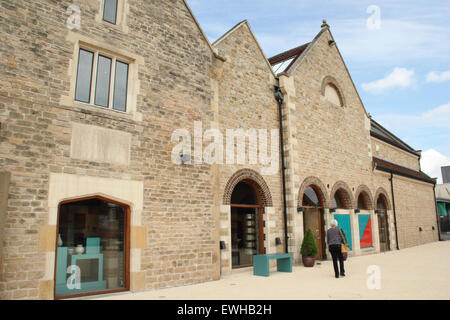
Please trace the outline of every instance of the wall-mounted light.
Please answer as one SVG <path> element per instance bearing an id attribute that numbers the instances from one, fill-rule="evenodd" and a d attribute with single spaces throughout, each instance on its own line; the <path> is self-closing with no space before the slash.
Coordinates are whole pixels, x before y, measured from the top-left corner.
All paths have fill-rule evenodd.
<path id="1" fill-rule="evenodd" d="M 191 160 L 191 156 L 188 154 L 180 154 L 180 159 L 182 164 L 185 164 L 190 162 Z"/>
<path id="2" fill-rule="evenodd" d="M 297 210 L 298 214 L 299 213 L 305 212 L 305 208 L 301 207 L 298 207 Z"/>
<path id="3" fill-rule="evenodd" d="M 361 212 L 360 209 L 355 209 L 354 212 L 356 213 L 360 213 Z"/>
<path id="4" fill-rule="evenodd" d="M 335 208 L 331 208 L 330 211 L 330 213 L 335 213 L 336 211 L 336 209 Z"/>
<path id="5" fill-rule="evenodd" d="M 220 249 L 222 250 L 226 249 L 226 246 L 225 241 L 220 241 Z"/>
<path id="6" fill-rule="evenodd" d="M 281 245 L 281 240 L 278 236 L 276 239 L 275 237 L 275 244 L 278 245 L 276 246 Z"/>

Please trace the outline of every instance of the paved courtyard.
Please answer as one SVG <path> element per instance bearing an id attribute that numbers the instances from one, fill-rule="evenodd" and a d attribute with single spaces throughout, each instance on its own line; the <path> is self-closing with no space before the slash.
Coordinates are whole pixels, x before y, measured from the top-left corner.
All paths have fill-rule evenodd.
<path id="1" fill-rule="evenodd" d="M 121 294 L 100 297 L 93 297 L 89 299 L 153 300 L 267 300 L 342 299 L 403 299 L 450 299 L 450 241 L 432 243 L 412 248 L 380 254 L 356 257 L 350 257 L 346 264 L 347 277 L 335 279 L 331 261 L 325 261 L 313 268 L 305 268 L 301 266 L 294 266 L 293 273 L 282 273 L 272 272 L 270 277 L 254 277 L 251 269 L 235 271 L 231 275 L 223 276 L 221 280 L 193 285 L 145 292 Z M 379 269 L 381 277 L 381 288 L 377 289 L 376 274 L 367 272 Z M 378 266 L 372 270 L 369 266 Z"/>

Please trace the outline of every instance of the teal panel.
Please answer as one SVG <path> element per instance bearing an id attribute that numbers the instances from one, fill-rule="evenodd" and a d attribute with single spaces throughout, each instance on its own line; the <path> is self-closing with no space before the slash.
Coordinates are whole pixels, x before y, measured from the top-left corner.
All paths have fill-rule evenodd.
<path id="1" fill-rule="evenodd" d="M 371 217 L 371 215 L 366 215 L 360 214 L 362 215 L 358 215 L 359 233 L 359 237 L 361 242 L 361 240 L 367 227 L 369 221 Z"/>
<path id="2" fill-rule="evenodd" d="M 335 213 L 334 218 L 338 223 L 338 227 L 342 229 L 345 233 L 345 235 L 347 239 L 347 243 L 349 244 L 350 250 L 352 250 L 352 239 L 351 224 L 350 215 L 348 214 L 336 214 Z"/>
<path id="3" fill-rule="evenodd" d="M 68 248 L 66 247 L 58 247 L 57 256 L 56 277 L 56 283 L 59 284 L 66 285 L 67 277 L 67 268 Z"/>
<path id="4" fill-rule="evenodd" d="M 437 203 L 439 215 L 442 216 L 447 216 L 448 214 L 446 208 L 446 204 L 442 202 L 439 202 Z"/>

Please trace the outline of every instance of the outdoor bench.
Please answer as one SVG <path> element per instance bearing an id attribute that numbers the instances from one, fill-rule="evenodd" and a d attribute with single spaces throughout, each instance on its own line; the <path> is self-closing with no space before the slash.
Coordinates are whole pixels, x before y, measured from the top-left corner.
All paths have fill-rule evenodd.
<path id="1" fill-rule="evenodd" d="M 270 254 L 254 255 L 253 259 L 254 269 L 254 275 L 259 276 L 266 276 L 266 277 L 270 276 L 270 269 L 269 264 L 270 260 L 277 259 L 277 272 L 292 272 L 292 255 L 288 253 L 278 253 L 276 254 Z"/>

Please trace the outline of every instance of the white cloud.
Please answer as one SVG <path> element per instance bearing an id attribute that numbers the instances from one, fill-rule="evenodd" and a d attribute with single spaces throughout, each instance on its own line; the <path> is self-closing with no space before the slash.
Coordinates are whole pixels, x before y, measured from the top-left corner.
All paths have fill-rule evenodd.
<path id="1" fill-rule="evenodd" d="M 378 115 L 376 118 L 389 129 L 398 131 L 407 130 L 413 130 L 423 134 L 431 129 L 444 131 L 450 129 L 450 102 L 416 115 L 406 114 L 388 114 Z"/>
<path id="2" fill-rule="evenodd" d="M 434 178 L 438 177 L 438 183 L 442 183 L 441 167 L 450 165 L 450 158 L 433 149 L 430 149 L 423 152 L 422 151 L 421 166 L 422 171 L 429 175 L 429 176 Z"/>
<path id="3" fill-rule="evenodd" d="M 450 81 L 450 71 L 446 71 L 444 72 L 439 73 L 437 72 L 430 72 L 427 76 L 426 82 L 429 83 L 441 83 L 446 81 Z"/>
<path id="4" fill-rule="evenodd" d="M 445 125 L 446 123 L 449 127 L 450 125 L 450 102 L 448 103 L 440 106 L 434 109 L 428 111 L 422 114 L 421 118 L 424 120 L 429 120 L 433 122 L 433 123 L 437 123 L 442 122 L 443 119 Z"/>
<path id="5" fill-rule="evenodd" d="M 385 78 L 368 83 L 363 83 L 362 86 L 364 90 L 373 93 L 380 93 L 397 87 L 406 88 L 410 86 L 414 83 L 414 77 L 415 73 L 414 69 L 410 69 L 396 67 L 393 72 L 386 76 Z"/>

